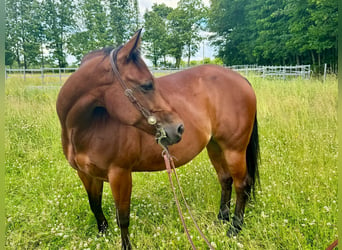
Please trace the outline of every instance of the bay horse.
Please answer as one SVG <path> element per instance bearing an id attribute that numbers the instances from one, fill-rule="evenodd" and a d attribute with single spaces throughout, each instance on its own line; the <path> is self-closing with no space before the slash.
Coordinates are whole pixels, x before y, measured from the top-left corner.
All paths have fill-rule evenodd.
<path id="1" fill-rule="evenodd" d="M 256 110 L 256 96 L 249 82 L 239 74 L 223 67 L 211 65 L 200 66 L 158 78 L 153 77 L 140 55 L 141 29 L 125 44 L 115 49 L 107 48 L 91 52 L 83 58 L 79 69 L 70 76 L 60 90 L 57 100 L 56 107 L 62 130 L 61 136 L 64 155 L 70 164 L 77 172 L 87 192 L 91 209 L 95 216 L 99 232 L 105 232 L 108 224 L 101 207 L 103 182 L 109 182 L 116 207 L 116 220 L 121 231 L 122 249 L 132 249 L 128 229 L 129 225 L 130 203 L 133 171 L 161 171 L 166 169 L 161 155 L 163 150 L 156 142 L 157 137 L 165 147 L 169 147 L 170 154 L 176 158 L 176 167 L 183 165 L 191 160 L 206 147 L 210 159 L 217 173 L 221 188 L 221 199 L 218 218 L 229 222 L 232 184 L 236 193 L 236 206 L 231 226 L 227 233 L 228 236 L 235 235 L 240 231 L 243 223 L 245 206 L 258 180 L 258 159 L 259 149 Z"/>

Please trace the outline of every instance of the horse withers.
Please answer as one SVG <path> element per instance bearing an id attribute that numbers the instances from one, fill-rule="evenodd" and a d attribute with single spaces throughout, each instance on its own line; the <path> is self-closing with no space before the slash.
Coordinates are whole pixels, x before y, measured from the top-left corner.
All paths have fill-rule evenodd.
<path id="1" fill-rule="evenodd" d="M 248 81 L 237 73 L 219 66 L 210 65 L 200 66 L 158 78 L 154 78 L 139 54 L 141 29 L 126 44 L 115 49 L 107 48 L 89 53 L 84 57 L 78 70 L 70 76 L 61 89 L 57 101 L 57 112 L 61 123 L 63 152 L 72 167 L 77 170 L 87 192 L 91 209 L 96 218 L 99 232 L 105 232 L 108 224 L 101 207 L 103 182 L 109 182 L 115 203 L 117 223 L 121 230 L 122 249 L 132 249 L 128 233 L 133 171 L 161 171 L 166 169 L 161 154 L 163 149 L 157 144 L 156 139 L 176 158 L 176 168 L 190 161 L 206 147 L 210 159 L 217 173 L 221 188 L 221 201 L 218 215 L 219 219 L 230 221 L 230 203 L 233 184 L 236 192 L 236 205 L 232 224 L 227 234 L 234 235 L 240 231 L 243 221 L 245 206 L 258 178 L 258 153 L 259 149 L 256 113 L 256 97 Z"/>

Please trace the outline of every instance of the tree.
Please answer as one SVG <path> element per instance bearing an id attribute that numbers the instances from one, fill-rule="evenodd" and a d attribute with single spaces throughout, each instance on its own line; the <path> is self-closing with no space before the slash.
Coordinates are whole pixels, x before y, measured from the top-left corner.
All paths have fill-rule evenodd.
<path id="1" fill-rule="evenodd" d="M 147 58 L 151 59 L 153 63 L 154 67 L 157 67 L 159 59 L 164 59 L 164 66 L 166 62 L 167 49 L 167 45 L 168 47 L 166 36 L 167 38 L 167 16 L 172 12 L 172 8 L 168 7 L 164 4 L 158 5 L 159 4 L 154 4 L 151 11 L 147 11 L 144 15 L 145 26 L 144 41 L 146 43 L 146 47 L 148 51 Z"/>
<path id="2" fill-rule="evenodd" d="M 274 65 L 284 65 L 291 60 L 292 52 L 286 48 L 286 42 L 289 40 L 290 36 L 287 25 L 289 18 L 286 12 L 285 7 L 286 2 L 283 0 L 268 0 L 266 6 L 263 1 L 258 0 L 251 3 L 248 7 L 249 11 L 248 12 L 251 17 L 251 23 L 255 23 L 256 32 L 255 37 L 254 49 L 252 48 L 253 53 L 256 63 L 267 65 L 269 64 Z"/>
<path id="3" fill-rule="evenodd" d="M 321 1 L 313 0 L 303 0 L 299 1 L 290 0 L 287 5 L 289 17 L 289 28 L 291 35 L 287 45 L 290 49 L 296 50 L 297 54 L 297 63 L 302 62 L 320 66 L 321 62 L 321 54 L 325 55 L 325 59 L 329 58 L 330 63 L 336 63 L 337 57 L 337 16 L 337 0 L 325 0 Z"/>
<path id="4" fill-rule="evenodd" d="M 16 6 L 20 4 L 16 1 L 10 0 L 6 0 L 6 12 L 5 10 L 6 16 L 6 29 L 5 52 L 5 65 L 9 65 L 10 66 L 16 61 L 19 67 L 21 66 L 20 57 L 20 51 L 21 47 L 20 44 L 19 21 L 19 8 Z M 9 7 L 12 6 L 12 8 Z"/>
<path id="5" fill-rule="evenodd" d="M 93 50 L 98 49 L 110 45 L 109 22 L 108 17 L 106 13 L 106 7 L 101 0 L 84 0 L 81 2 L 79 2 L 78 9 L 78 14 L 77 12 L 79 23 L 76 32 L 73 34 L 71 36 L 68 43 L 68 51 L 73 55 L 80 61 L 84 55 L 88 53 Z"/>
<path id="6" fill-rule="evenodd" d="M 337 54 L 337 38 L 338 16 L 338 10 L 337 1 L 333 0 L 326 0 L 322 1 L 314 0 L 309 0 L 314 8 L 309 9 L 311 24 L 308 28 L 309 38 L 308 44 L 310 44 L 309 49 L 315 50 L 317 57 L 317 61 L 318 67 L 320 67 L 322 58 L 326 61 L 332 63 Z"/>
<path id="7" fill-rule="evenodd" d="M 40 54 L 40 50 L 39 43 L 37 39 L 37 33 L 36 26 L 39 21 L 35 19 L 37 11 L 37 1 L 32 1 L 27 0 L 17 1 L 7 0 L 6 3 L 6 52 L 7 57 L 11 56 L 12 60 L 8 57 L 6 61 L 13 64 L 14 58 L 17 63 L 19 67 L 24 66 L 26 69 L 29 65 L 37 63 L 37 58 Z"/>
<path id="8" fill-rule="evenodd" d="M 67 64 L 66 59 L 66 45 L 70 34 L 74 31 L 75 27 L 75 20 L 73 20 L 75 5 L 72 1 L 64 0 L 45 0 L 46 14 L 45 18 L 46 26 L 47 48 L 51 51 L 51 55 L 52 59 L 56 61 L 59 67 L 66 67 Z"/>
<path id="9" fill-rule="evenodd" d="M 176 62 L 174 67 L 179 68 L 181 60 L 183 53 L 183 48 L 185 45 L 182 34 L 182 30 L 181 26 L 182 26 L 184 20 L 182 16 L 183 13 L 178 9 L 180 8 L 175 8 L 168 16 L 168 35 L 166 39 L 168 46 L 168 54 L 175 58 Z"/>
<path id="10" fill-rule="evenodd" d="M 12 66 L 14 62 L 15 58 L 15 54 L 14 53 L 11 49 L 11 46 L 9 41 L 7 39 L 5 42 L 5 65 L 10 66 Z"/>
<path id="11" fill-rule="evenodd" d="M 212 37 L 212 44 L 218 48 L 218 56 L 223 59 L 224 63 L 229 65 L 234 64 L 252 64 L 256 63 L 267 64 L 305 64 L 309 63 L 320 66 L 321 62 L 321 57 L 333 64 L 337 63 L 337 0 L 253 0 L 211 0 L 211 6 L 209 16 L 209 29 L 217 35 Z"/>
<path id="12" fill-rule="evenodd" d="M 110 10 L 109 19 L 111 39 L 115 45 L 119 45 L 123 44 L 133 33 L 139 29 L 139 12 L 137 0 L 109 0 L 109 12 Z"/>
<path id="13" fill-rule="evenodd" d="M 218 55 L 227 65 L 236 64 L 244 64 L 254 60 L 252 50 L 256 37 L 255 22 L 252 27 L 251 20 L 251 16 L 249 16 L 247 5 L 248 7 L 252 1 L 250 0 L 212 0 L 211 8 L 209 14 L 209 29 L 217 35 L 212 37 L 212 44 L 218 47 Z"/>
<path id="14" fill-rule="evenodd" d="M 177 33 L 176 37 L 181 39 L 179 45 L 183 44 L 185 54 L 188 58 L 187 63 L 189 67 L 191 57 L 197 52 L 199 48 L 199 44 L 202 39 L 199 33 L 203 27 L 205 22 L 205 15 L 206 11 L 201 0 L 180 0 L 176 9 L 175 9 L 169 14 L 168 18 L 170 22 L 170 26 L 171 32 L 175 32 Z M 177 50 L 173 50 L 174 52 Z"/>

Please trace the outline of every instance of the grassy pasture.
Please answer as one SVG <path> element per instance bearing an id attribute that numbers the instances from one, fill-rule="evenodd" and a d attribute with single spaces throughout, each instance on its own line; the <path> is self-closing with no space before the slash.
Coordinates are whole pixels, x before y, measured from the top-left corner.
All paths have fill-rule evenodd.
<path id="1" fill-rule="evenodd" d="M 258 113 L 261 153 L 260 177 L 261 185 L 257 192 L 256 200 L 250 203 L 246 209 L 244 228 L 239 236 L 235 238 L 225 237 L 229 225 L 220 223 L 216 218 L 219 206 L 220 189 L 215 172 L 204 152 L 188 164 L 178 169 L 182 187 L 200 227 L 211 242 L 219 249 L 325 249 L 337 236 L 337 138 L 336 134 L 337 120 L 337 78 L 330 76 L 325 83 L 314 80 L 299 80 L 283 81 L 249 77 L 257 95 L 258 103 Z M 5 141 L 6 195 L 6 249 L 120 249 L 120 233 L 115 221 L 115 208 L 108 184 L 104 186 L 103 204 L 104 212 L 110 225 L 109 232 L 104 236 L 98 237 L 95 219 L 89 207 L 86 193 L 75 171 L 69 166 L 62 153 L 60 141 L 60 128 L 55 109 L 55 101 L 60 87 L 59 80 L 42 87 L 39 79 L 22 80 L 11 78 L 6 81 Z M 133 184 L 130 233 L 133 246 L 137 249 L 190 249 L 181 225 L 165 171 L 156 173 L 133 173 Z M 189 215 L 185 214 L 186 220 L 196 245 L 200 249 L 206 249 L 190 220 Z"/>

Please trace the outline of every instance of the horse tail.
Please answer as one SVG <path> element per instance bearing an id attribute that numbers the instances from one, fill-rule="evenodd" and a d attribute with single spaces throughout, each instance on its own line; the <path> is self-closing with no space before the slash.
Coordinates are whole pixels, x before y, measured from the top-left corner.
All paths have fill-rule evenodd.
<path id="1" fill-rule="evenodd" d="M 259 148 L 259 142 L 258 127 L 257 116 L 255 113 L 255 116 L 253 128 L 249 143 L 247 147 L 246 158 L 247 166 L 247 170 L 249 178 L 249 184 L 254 197 L 255 197 L 255 190 L 256 182 L 260 183 L 258 166 L 259 162 L 260 155 Z"/>

